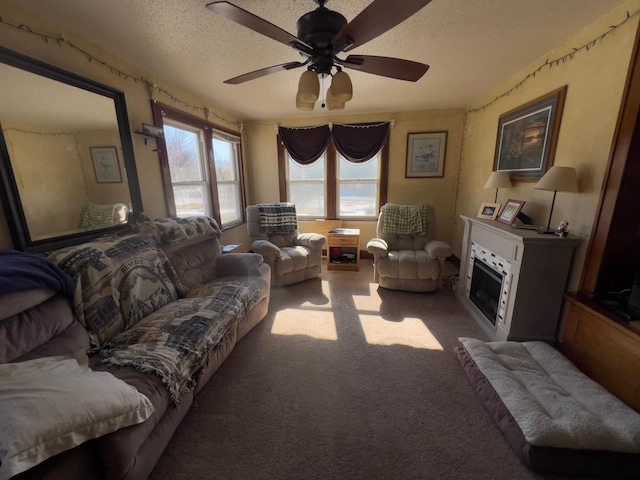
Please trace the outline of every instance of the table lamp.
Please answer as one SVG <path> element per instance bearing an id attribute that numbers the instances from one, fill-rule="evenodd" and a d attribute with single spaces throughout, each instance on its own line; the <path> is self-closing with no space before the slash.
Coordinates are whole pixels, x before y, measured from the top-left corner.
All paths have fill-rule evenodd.
<path id="1" fill-rule="evenodd" d="M 484 188 L 496 188 L 494 203 L 497 203 L 498 189 L 501 188 L 508 188 L 512 187 L 512 183 L 510 179 L 508 171 L 493 171 L 484 186 Z"/>
<path id="2" fill-rule="evenodd" d="M 555 233 L 555 230 L 550 230 L 551 220 L 557 192 L 578 192 L 578 186 L 576 170 L 572 167 L 552 166 L 537 183 L 534 187 L 536 189 L 546 190 L 554 192 L 547 226 L 546 230 L 539 230 L 538 233 Z"/>

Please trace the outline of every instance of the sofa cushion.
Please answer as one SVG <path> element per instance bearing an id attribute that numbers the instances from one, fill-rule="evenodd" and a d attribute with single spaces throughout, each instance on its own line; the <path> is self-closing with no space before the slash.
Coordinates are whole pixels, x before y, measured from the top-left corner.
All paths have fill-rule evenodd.
<path id="1" fill-rule="evenodd" d="M 122 237 L 108 236 L 83 244 L 60 249 L 51 253 L 47 258 L 62 267 L 75 281 L 75 290 L 73 300 L 74 311 L 78 319 L 88 330 L 92 345 L 95 349 L 119 333 L 135 325 L 142 319 L 167 304 L 177 299 L 177 292 L 167 272 L 170 266 L 163 250 L 158 245 L 154 237 L 147 235 L 128 235 Z"/>
<path id="2" fill-rule="evenodd" d="M 87 441 L 146 420 L 153 412 L 153 407 L 146 397 L 124 382 L 105 372 L 95 372 L 75 359 L 62 357 L 46 357 L 25 362 L 0 365 L 0 478 L 4 480 L 28 469 L 50 457 Z"/>

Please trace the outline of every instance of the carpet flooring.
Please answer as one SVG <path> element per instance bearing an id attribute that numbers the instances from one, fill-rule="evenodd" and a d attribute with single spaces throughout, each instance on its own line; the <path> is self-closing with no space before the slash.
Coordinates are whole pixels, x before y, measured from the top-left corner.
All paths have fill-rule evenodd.
<path id="1" fill-rule="evenodd" d="M 318 278 L 290 286 L 273 287 L 269 315 L 242 340 L 201 393 L 179 427 L 152 474 L 150 480 L 339 479 L 540 479 L 560 478 L 536 474 L 519 462 L 473 392 L 453 352 L 459 336 L 487 339 L 449 289 L 427 294 L 390 291 L 374 285 L 372 261 L 364 260 L 360 272 L 326 271 Z"/>

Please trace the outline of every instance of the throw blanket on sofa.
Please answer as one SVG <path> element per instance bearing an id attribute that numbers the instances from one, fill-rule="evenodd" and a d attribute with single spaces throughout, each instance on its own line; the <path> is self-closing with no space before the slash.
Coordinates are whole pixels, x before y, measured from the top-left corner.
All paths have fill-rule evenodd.
<path id="1" fill-rule="evenodd" d="M 257 205 L 259 213 L 261 231 L 270 235 L 279 234 L 287 235 L 295 233 L 298 227 L 297 222 L 297 217 L 295 205 L 291 203 L 266 203 Z"/>
<path id="2" fill-rule="evenodd" d="M 209 290 L 210 298 L 184 298 L 167 305 L 160 311 L 152 314 L 141 321 L 135 326 L 114 337 L 100 353 L 104 364 L 130 367 L 144 373 L 152 373 L 159 376 L 167 387 L 174 405 L 178 404 L 181 395 L 195 386 L 200 372 L 206 367 L 210 352 L 219 346 L 225 335 L 230 334 L 236 321 L 259 301 L 259 287 L 257 283 L 244 281 L 213 284 Z"/>
<path id="3" fill-rule="evenodd" d="M 426 205 L 408 205 L 386 204 L 383 210 L 383 232 L 399 235 L 403 235 L 422 236 L 426 235 Z"/>
<path id="4" fill-rule="evenodd" d="M 170 218 L 151 220 L 147 217 L 142 215 L 133 227 L 133 232 L 146 234 L 154 236 L 161 245 L 170 245 L 178 243 L 185 240 L 193 239 L 205 236 L 214 235 L 220 238 L 222 232 L 215 219 L 205 216 L 198 216 L 183 218 L 174 217 Z"/>
<path id="5" fill-rule="evenodd" d="M 20 291 L 46 288 L 71 296 L 74 290 L 74 283 L 72 278 L 61 269 L 43 258 L 27 253 L 14 250 L 0 250 L 0 296 Z"/>

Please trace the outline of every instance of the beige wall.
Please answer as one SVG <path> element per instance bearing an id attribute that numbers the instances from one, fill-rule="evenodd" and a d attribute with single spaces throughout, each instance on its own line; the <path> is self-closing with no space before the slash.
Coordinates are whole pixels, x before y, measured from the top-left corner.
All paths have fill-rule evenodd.
<path id="1" fill-rule="evenodd" d="M 551 68 L 545 67 L 513 93 L 500 99 L 488 108 L 478 113 L 469 113 L 467 117 L 460 171 L 453 248 L 459 256 L 464 226 L 458 215 L 476 216 L 481 202 L 493 202 L 495 189 L 484 190 L 483 186 L 493 167 L 498 121 L 500 115 L 564 85 L 568 87 L 555 158 L 555 165 L 576 167 L 580 193 L 558 193 L 553 213 L 552 228 L 563 219 L 569 221 L 570 232 L 584 240 L 577 253 L 569 286 L 570 291 L 577 288 L 604 176 L 638 22 L 637 18 L 613 32 L 587 51 L 578 52 L 574 58 Z M 471 107 L 481 107 L 515 85 L 548 59 L 558 58 L 589 42 L 626 18 L 626 12 L 638 10 L 638 1 L 633 0 L 612 11 L 563 45 L 558 47 L 494 88 L 486 97 L 475 102 Z M 536 224 L 546 225 L 553 196 L 552 192 L 533 189 L 535 182 L 517 182 L 512 189 L 500 189 L 498 201 L 502 203 L 509 198 L 525 200 L 523 212 L 532 217 Z"/>
<path id="2" fill-rule="evenodd" d="M 452 110 L 401 112 L 378 114 L 331 116 L 312 118 L 285 119 L 248 123 L 245 127 L 245 139 L 251 173 L 253 195 L 249 203 L 271 202 L 279 200 L 279 190 L 277 173 L 277 150 L 276 137 L 278 125 L 287 127 L 321 125 L 329 123 L 358 123 L 391 121 L 389 176 L 388 201 L 392 203 L 409 204 L 428 203 L 434 205 L 436 211 L 438 236 L 443 240 L 452 241 L 451 220 L 453 215 L 464 118 L 462 110 Z M 405 178 L 407 133 L 432 131 L 448 131 L 447 137 L 444 178 Z M 361 249 L 366 249 L 366 242 L 375 235 L 375 221 L 344 221 L 346 228 L 361 228 Z M 301 222 L 300 231 L 313 231 L 313 222 Z M 264 182 L 265 177 L 273 180 Z"/>

